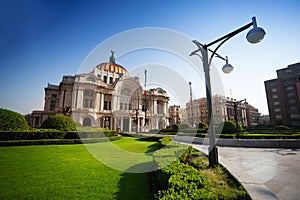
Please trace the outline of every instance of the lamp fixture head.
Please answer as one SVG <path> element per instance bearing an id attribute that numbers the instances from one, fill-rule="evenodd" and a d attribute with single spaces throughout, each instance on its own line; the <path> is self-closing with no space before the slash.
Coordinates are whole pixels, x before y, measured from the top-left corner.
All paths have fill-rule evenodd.
<path id="1" fill-rule="evenodd" d="M 253 28 L 247 33 L 246 38 L 248 42 L 254 44 L 259 42 L 262 41 L 266 33 L 263 28 L 259 27 L 257 27 L 257 25 L 256 18 L 254 17 L 252 18 L 253 24 Z"/>
<path id="2" fill-rule="evenodd" d="M 226 64 L 223 66 L 222 71 L 227 74 L 228 74 L 232 72 L 234 67 L 230 64 L 228 62 L 228 58 L 226 55 Z"/>

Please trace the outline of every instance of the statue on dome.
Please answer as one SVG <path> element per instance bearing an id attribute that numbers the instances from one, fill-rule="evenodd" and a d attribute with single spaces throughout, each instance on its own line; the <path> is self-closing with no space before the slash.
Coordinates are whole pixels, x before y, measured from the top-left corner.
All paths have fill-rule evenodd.
<path id="1" fill-rule="evenodd" d="M 110 57 L 109 63 L 110 62 L 111 63 L 115 63 L 115 56 L 114 58 L 115 51 L 111 50 L 111 54 L 112 54 Z"/>

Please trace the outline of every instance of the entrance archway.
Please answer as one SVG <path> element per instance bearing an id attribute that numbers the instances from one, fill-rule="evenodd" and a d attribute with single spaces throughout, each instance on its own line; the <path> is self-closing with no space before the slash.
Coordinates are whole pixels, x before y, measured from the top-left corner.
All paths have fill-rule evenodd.
<path id="1" fill-rule="evenodd" d="M 91 126 L 91 119 L 87 117 L 83 120 L 83 126 Z"/>

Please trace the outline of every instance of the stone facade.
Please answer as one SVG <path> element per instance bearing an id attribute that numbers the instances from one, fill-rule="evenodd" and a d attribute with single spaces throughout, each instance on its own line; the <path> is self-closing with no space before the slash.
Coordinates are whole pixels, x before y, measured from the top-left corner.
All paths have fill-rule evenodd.
<path id="1" fill-rule="evenodd" d="M 45 89 L 45 102 L 43 111 L 33 111 L 32 114 L 27 116 L 28 121 L 32 127 L 39 127 L 42 123 L 49 115 L 62 114 L 70 115 L 78 125 L 109 128 L 110 129 L 130 132 L 135 131 L 147 131 L 151 129 L 160 129 L 168 126 L 168 104 L 169 98 L 166 91 L 161 88 L 154 88 L 144 91 L 139 82 L 139 77 L 130 77 L 125 68 L 120 65 L 116 64 L 113 51 L 108 63 L 102 63 L 96 66 L 90 73 L 80 74 L 73 76 L 64 76 L 59 85 L 53 85 L 49 84 Z"/>
<path id="2" fill-rule="evenodd" d="M 234 105 L 237 104 L 236 109 L 237 111 L 237 116 L 238 122 L 245 126 L 253 126 L 257 125 L 257 120 L 260 115 L 257 109 L 252 106 L 248 103 L 243 102 L 236 104 L 237 100 L 229 97 L 219 96 L 221 95 L 217 95 L 212 97 L 213 110 L 213 114 L 215 123 L 219 123 L 228 120 L 235 120 L 235 110 Z M 208 115 L 206 98 L 200 98 L 192 101 L 192 105 L 190 102 L 186 103 L 186 109 L 187 117 L 186 121 L 190 124 L 196 124 L 199 122 L 203 122 L 208 123 Z"/>

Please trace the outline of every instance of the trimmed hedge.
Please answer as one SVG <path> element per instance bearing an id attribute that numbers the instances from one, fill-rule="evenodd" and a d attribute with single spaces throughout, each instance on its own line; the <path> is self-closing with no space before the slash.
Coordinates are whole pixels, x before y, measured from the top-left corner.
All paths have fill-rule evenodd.
<path id="1" fill-rule="evenodd" d="M 116 136 L 117 134 L 115 130 L 102 129 L 102 131 L 95 132 L 87 132 L 65 131 L 61 131 L 54 129 L 32 129 L 34 130 L 20 131 L 4 131 L 0 132 L 0 140 L 30 140 L 51 139 L 71 139 L 90 138 L 94 138 L 109 137 Z"/>
<path id="2" fill-rule="evenodd" d="M 66 131 L 74 131 L 76 130 L 76 126 L 75 123 L 71 117 L 64 115 L 53 115 L 51 116 L 50 116 L 42 123 L 41 128 L 48 129 L 54 129 Z"/>
<path id="3" fill-rule="evenodd" d="M 4 141 L 0 141 L 0 146 L 18 146 L 37 145 L 51 145 L 70 144 L 80 144 L 95 143 L 111 141 L 118 140 L 122 138 L 121 134 L 117 136 L 114 136 L 106 138 L 95 138 L 77 139 L 54 139 L 36 140 L 16 140 Z"/>
<path id="4" fill-rule="evenodd" d="M 229 200 L 236 199 L 250 199 L 250 197 L 240 184 L 224 169 L 219 165 L 213 169 L 208 169 L 208 158 L 199 152 L 196 154 L 192 147 L 180 144 L 171 144 L 155 152 L 153 155 L 154 163 L 160 169 L 154 172 L 155 176 L 157 190 L 156 199 L 165 200 L 171 199 L 175 200 L 179 199 L 192 200 L 205 199 L 203 200 L 214 199 L 225 199 Z M 188 164 L 186 164 L 191 162 L 191 164 L 196 166 L 196 168 Z M 196 158 L 193 159 L 193 156 L 201 156 Z"/>
<path id="5" fill-rule="evenodd" d="M 0 109 L 0 131 L 7 131 L 16 130 L 14 131 L 23 130 L 28 130 L 29 128 L 29 126 L 25 118 L 25 117 L 18 113 L 13 111 L 1 108 Z"/>

